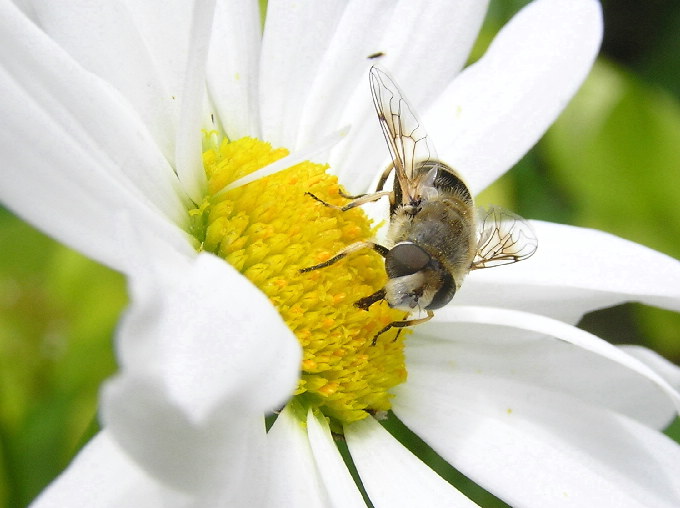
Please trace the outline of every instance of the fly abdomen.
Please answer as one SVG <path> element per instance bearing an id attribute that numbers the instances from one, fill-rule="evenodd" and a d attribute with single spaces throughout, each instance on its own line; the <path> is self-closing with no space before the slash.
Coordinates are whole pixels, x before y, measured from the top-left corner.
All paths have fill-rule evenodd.
<path id="1" fill-rule="evenodd" d="M 456 173 L 453 169 L 439 161 L 439 168 L 435 177 L 434 182 L 435 188 L 440 189 L 447 195 L 454 195 L 459 197 L 468 204 L 473 205 L 473 199 L 469 190 L 465 183 Z"/>

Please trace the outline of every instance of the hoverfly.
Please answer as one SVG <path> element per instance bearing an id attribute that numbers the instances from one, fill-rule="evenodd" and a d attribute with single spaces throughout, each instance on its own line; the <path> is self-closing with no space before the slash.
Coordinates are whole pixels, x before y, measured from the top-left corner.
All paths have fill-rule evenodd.
<path id="1" fill-rule="evenodd" d="M 343 196 L 353 201 L 342 207 L 331 205 L 308 192 L 311 197 L 325 205 L 345 211 L 388 195 L 390 206 L 390 218 L 386 246 L 367 240 L 350 245 L 327 261 L 301 270 L 306 272 L 327 267 L 355 251 L 370 248 L 384 256 L 388 281 L 382 289 L 355 302 L 356 307 L 366 309 L 383 299 L 390 307 L 406 311 L 410 314 L 417 311 L 426 312 L 426 317 L 392 322 L 375 335 L 373 345 L 381 334 L 393 327 L 404 327 L 422 323 L 432 318 L 435 311 L 450 302 L 469 271 L 513 263 L 529 258 L 537 250 L 537 240 L 530 225 L 518 215 L 497 207 L 486 210 L 476 208 L 471 193 L 459 174 L 451 167 L 437 159 L 435 151 L 421 123 L 397 85 L 387 73 L 374 66 L 369 71 L 370 88 L 378 118 L 393 162 L 384 170 L 374 193 L 355 196 Z M 395 174 L 392 190 L 386 192 L 383 188 L 393 170 Z"/>

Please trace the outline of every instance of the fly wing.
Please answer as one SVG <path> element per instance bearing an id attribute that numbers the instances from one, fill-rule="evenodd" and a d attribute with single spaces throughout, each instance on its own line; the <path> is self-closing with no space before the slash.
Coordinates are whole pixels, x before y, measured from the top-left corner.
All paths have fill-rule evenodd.
<path id="1" fill-rule="evenodd" d="M 478 250 L 471 266 L 471 270 L 498 266 L 517 262 L 529 258 L 537 251 L 537 239 L 533 230 L 528 222 L 520 216 L 499 207 L 491 207 L 487 210 L 479 209 L 478 238 Z"/>
<path id="2" fill-rule="evenodd" d="M 425 186 L 432 186 L 436 174 L 437 164 L 422 164 L 427 161 L 436 161 L 436 153 L 428 138 L 427 134 L 412 108 L 404 97 L 401 90 L 390 76 L 379 68 L 373 66 L 370 70 L 369 77 L 371 90 L 374 104 L 384 136 L 387 142 L 396 172 L 396 177 L 402 191 L 402 202 L 407 204 L 420 198 Z"/>

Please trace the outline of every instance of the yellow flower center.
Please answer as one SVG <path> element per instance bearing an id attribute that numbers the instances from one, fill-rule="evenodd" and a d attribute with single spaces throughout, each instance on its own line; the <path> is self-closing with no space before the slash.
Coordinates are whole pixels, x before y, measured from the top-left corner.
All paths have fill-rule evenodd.
<path id="1" fill-rule="evenodd" d="M 370 250 L 357 252 L 328 267 L 301 274 L 299 270 L 327 260 L 349 244 L 371 238 L 375 232 L 363 211 L 357 208 L 344 212 L 324 206 L 304 193 L 309 191 L 330 204 L 345 204 L 337 178 L 326 173 L 327 166 L 305 162 L 232 190 L 220 192 L 228 184 L 287 155 L 289 151 L 252 138 L 220 142 L 213 133 L 206 140 L 203 160 L 208 182 L 208 193 L 199 207 L 190 211 L 193 235 L 200 241 L 201 249 L 215 254 L 227 261 L 264 292 L 297 337 L 304 351 L 298 388 L 294 395 L 296 406 L 316 408 L 339 425 L 363 419 L 368 413 L 390 409 L 390 388 L 405 381 L 407 375 L 403 355 L 403 334 L 393 329 L 381 335 L 373 346 L 373 337 L 389 323 L 404 318 L 404 312 L 391 310 L 385 302 L 376 303 L 367 311 L 356 308 L 353 302 L 382 288 L 387 281 L 382 256 Z"/>

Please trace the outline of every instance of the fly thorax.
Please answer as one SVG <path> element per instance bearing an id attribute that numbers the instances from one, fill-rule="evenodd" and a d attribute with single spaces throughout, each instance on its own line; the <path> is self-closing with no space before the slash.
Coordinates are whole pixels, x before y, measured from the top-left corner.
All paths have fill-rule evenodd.
<path id="1" fill-rule="evenodd" d="M 415 200 L 410 203 L 402 206 L 400 210 L 410 218 L 416 216 L 422 209 L 420 200 Z"/>

